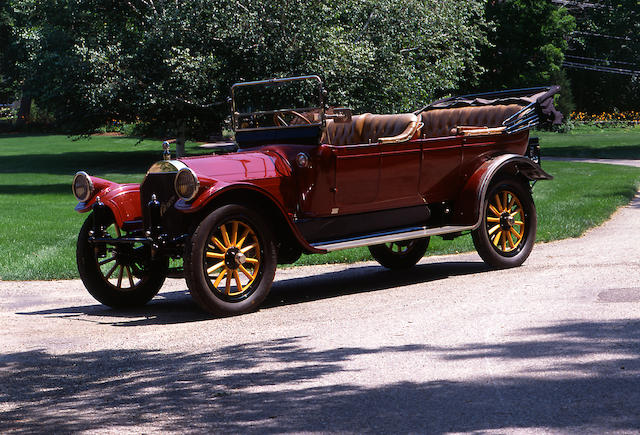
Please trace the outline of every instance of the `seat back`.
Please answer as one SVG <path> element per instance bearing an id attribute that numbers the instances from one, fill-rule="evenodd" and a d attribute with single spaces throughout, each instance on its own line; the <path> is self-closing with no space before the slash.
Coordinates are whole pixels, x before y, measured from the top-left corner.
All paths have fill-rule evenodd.
<path id="1" fill-rule="evenodd" d="M 420 112 L 421 120 L 424 124 L 422 131 L 422 137 L 428 138 L 455 135 L 456 126 L 469 126 L 486 127 L 491 128 L 501 126 L 504 120 L 521 110 L 522 106 L 514 104 L 510 105 L 485 106 L 475 107 L 467 107 L 448 109 L 439 109 Z"/>
<path id="2" fill-rule="evenodd" d="M 368 112 L 364 114 L 352 116 L 351 121 L 347 122 L 336 122 L 330 119 L 326 121 L 326 127 L 320 142 L 337 146 L 362 143 L 362 133 L 365 120 L 370 115 Z"/>
<path id="3" fill-rule="evenodd" d="M 381 138 L 398 138 L 395 142 L 399 142 L 411 139 L 411 137 L 401 138 L 399 136 L 406 132 L 415 132 L 414 128 L 418 122 L 417 115 L 410 113 L 404 114 L 369 114 L 365 120 L 361 137 L 363 143 L 374 143 L 379 142 Z"/>

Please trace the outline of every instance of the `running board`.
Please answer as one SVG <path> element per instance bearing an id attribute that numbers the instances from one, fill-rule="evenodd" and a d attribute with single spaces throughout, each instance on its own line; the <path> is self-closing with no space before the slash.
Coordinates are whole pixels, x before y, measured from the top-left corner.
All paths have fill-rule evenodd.
<path id="1" fill-rule="evenodd" d="M 320 242 L 311 244 L 314 248 L 324 250 L 328 252 L 344 249 L 388 243 L 432 236 L 459 232 L 473 229 L 473 226 L 445 226 L 436 228 L 418 227 L 412 227 L 399 230 L 375 233 L 364 236 L 346 239 L 337 240 L 326 242 Z"/>

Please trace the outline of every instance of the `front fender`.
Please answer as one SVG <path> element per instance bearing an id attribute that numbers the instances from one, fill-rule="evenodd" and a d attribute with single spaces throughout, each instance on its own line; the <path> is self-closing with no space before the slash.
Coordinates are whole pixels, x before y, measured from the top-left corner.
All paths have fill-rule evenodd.
<path id="1" fill-rule="evenodd" d="M 456 209 L 453 225 L 466 226 L 476 228 L 480 225 L 482 217 L 481 211 L 491 181 L 498 175 L 506 173 L 513 175 L 520 175 L 529 180 L 550 180 L 554 177 L 547 173 L 537 164 L 528 158 L 518 154 L 507 154 L 486 160 L 468 180 L 456 201 Z"/>
<path id="2" fill-rule="evenodd" d="M 90 212 L 98 197 L 112 212 L 116 222 L 119 227 L 123 226 L 124 222 L 142 219 L 142 214 L 140 200 L 140 185 L 131 183 L 123 184 L 116 183 L 96 177 L 90 177 L 96 189 L 96 192 L 91 199 L 85 202 L 80 202 L 76 205 L 75 210 L 80 213 Z"/>

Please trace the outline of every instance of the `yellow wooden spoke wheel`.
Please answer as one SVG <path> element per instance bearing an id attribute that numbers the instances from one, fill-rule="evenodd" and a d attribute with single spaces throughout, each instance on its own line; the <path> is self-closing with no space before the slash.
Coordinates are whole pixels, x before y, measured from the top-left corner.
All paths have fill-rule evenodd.
<path id="1" fill-rule="evenodd" d="M 213 287 L 221 293 L 227 296 L 236 296 L 241 295 L 248 290 L 257 278 L 261 263 L 260 242 L 254 230 L 247 224 L 239 220 L 229 220 L 217 227 L 209 238 L 205 254 L 206 260 L 206 273 Z"/>
<path id="2" fill-rule="evenodd" d="M 488 212 L 486 218 L 487 229 L 492 245 L 497 249 L 503 252 L 510 252 L 517 248 L 523 240 L 525 232 L 524 214 L 521 202 L 515 194 L 508 190 L 501 190 L 493 195 L 489 200 L 488 205 Z"/>
<path id="3" fill-rule="evenodd" d="M 277 251 L 272 230 L 259 213 L 244 204 L 228 204 L 217 208 L 202 221 L 193 234 L 189 243 L 185 246 L 184 263 L 185 276 L 190 292 L 197 303 L 205 310 L 218 315 L 229 315 L 245 313 L 256 309 L 267 296 L 274 278 L 277 264 Z"/>
<path id="4" fill-rule="evenodd" d="M 502 268 L 520 266 L 530 254 L 534 243 L 537 226 L 536 211 L 529 185 L 525 179 L 513 177 L 508 177 L 493 183 L 487 191 L 483 207 L 480 226 L 472 232 L 473 242 L 479 254 L 486 263 L 494 267 Z"/>

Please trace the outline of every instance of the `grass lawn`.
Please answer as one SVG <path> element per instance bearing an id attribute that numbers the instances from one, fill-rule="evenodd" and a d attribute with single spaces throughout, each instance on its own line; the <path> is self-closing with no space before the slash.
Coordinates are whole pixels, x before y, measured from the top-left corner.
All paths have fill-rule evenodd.
<path id="1" fill-rule="evenodd" d="M 140 182 L 149 165 L 161 157 L 160 141 L 145 141 L 137 144 L 136 139 L 122 137 L 100 136 L 73 141 L 64 136 L 0 136 L 0 211 L 0 248 L 0 279 L 7 280 L 76 278 L 77 274 L 75 263 L 75 244 L 77 233 L 85 217 L 72 210 L 77 205 L 69 187 L 74 173 L 81 169 L 95 175 L 119 182 Z M 606 165 L 557 162 L 544 162 L 543 167 L 557 178 L 553 181 L 537 183 L 533 191 L 539 215 L 538 240 L 545 241 L 578 236 L 588 228 L 599 224 L 606 220 L 616 208 L 627 203 L 640 185 L 640 169 Z M 322 255 L 303 256 L 297 264 L 355 261 L 369 258 L 367 249 L 363 248 Z M 438 237 L 432 238 L 429 253 L 435 254 L 462 252 L 473 249 L 469 235 L 450 241 L 443 241 Z M 548 135 L 543 138 L 543 150 L 555 147 L 554 136 Z M 189 154 L 197 152 L 196 144 L 187 144 Z"/>
<path id="2" fill-rule="evenodd" d="M 546 132 L 535 132 L 531 134 L 540 138 L 542 156 L 593 158 L 640 159 L 640 126 L 621 128 L 601 128 L 594 126 L 580 126 L 565 134 Z"/>

